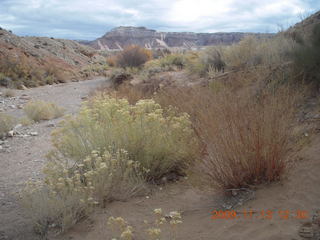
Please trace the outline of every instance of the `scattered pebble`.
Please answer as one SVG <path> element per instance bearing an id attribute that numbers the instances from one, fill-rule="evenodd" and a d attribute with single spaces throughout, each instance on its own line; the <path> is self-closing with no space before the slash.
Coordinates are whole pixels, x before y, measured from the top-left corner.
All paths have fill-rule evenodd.
<path id="1" fill-rule="evenodd" d="M 38 136 L 38 132 L 30 132 L 30 135 L 33 136 Z"/>
<path id="2" fill-rule="evenodd" d="M 13 137 L 14 135 L 14 131 L 12 130 L 8 132 L 7 136 L 9 137 Z"/>

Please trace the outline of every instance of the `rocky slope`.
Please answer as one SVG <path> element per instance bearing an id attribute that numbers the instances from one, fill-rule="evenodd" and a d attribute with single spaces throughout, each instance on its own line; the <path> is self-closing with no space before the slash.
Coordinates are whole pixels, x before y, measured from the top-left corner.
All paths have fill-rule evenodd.
<path id="1" fill-rule="evenodd" d="M 143 27 L 117 27 L 108 32 L 102 37 L 90 42 L 81 42 L 96 49 L 103 50 L 120 50 L 125 46 L 133 44 L 148 48 L 168 48 L 173 47 L 192 48 L 211 45 L 222 44 L 230 44 L 238 42 L 245 36 L 250 35 L 254 35 L 258 37 L 269 37 L 273 34 L 249 33 L 234 32 L 226 33 L 204 33 L 182 32 L 158 32 L 154 30 Z"/>
<path id="2" fill-rule="evenodd" d="M 72 78 L 79 77 L 79 73 L 82 68 L 92 63 L 102 61 L 102 57 L 93 49 L 91 47 L 82 45 L 75 41 L 70 40 L 58 39 L 43 37 L 20 37 L 4 29 L 0 28 L 0 72 L 12 78 L 12 72 L 16 70 L 17 77 L 22 77 L 21 72 L 26 70 L 34 72 L 39 71 L 45 72 L 52 71 L 53 68 L 58 70 L 66 74 L 67 72 L 71 79 Z M 11 68 L 11 72 L 7 72 L 9 68 Z"/>
<path id="3" fill-rule="evenodd" d="M 308 39 L 312 33 L 315 25 L 320 24 L 320 11 L 319 11 L 315 13 L 306 18 L 302 21 L 296 24 L 288 29 L 288 33 L 295 34 L 299 34 L 300 36 Z"/>

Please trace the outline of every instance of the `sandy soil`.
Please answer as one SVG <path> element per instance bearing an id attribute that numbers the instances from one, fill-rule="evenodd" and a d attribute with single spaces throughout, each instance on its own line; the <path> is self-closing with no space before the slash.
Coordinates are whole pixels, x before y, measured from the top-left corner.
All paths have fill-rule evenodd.
<path id="1" fill-rule="evenodd" d="M 23 183 L 29 179 L 35 179 L 40 178 L 41 170 L 45 162 L 45 155 L 51 148 L 50 134 L 54 127 L 61 119 L 56 119 L 49 121 L 44 121 L 38 124 L 34 124 L 28 127 L 19 129 L 22 132 L 37 132 L 38 136 L 16 137 L 5 139 L 8 141 L 5 145 L 6 148 L 0 151 L 0 239 L 25 240 L 34 240 L 38 238 L 33 234 L 31 225 L 25 215 L 18 202 L 17 194 Z M 105 82 L 103 78 L 92 80 L 40 87 L 21 91 L 17 90 L 15 98 L 9 99 L 2 98 L 2 104 L 12 106 L 27 102 L 20 99 L 39 99 L 52 102 L 65 108 L 67 114 L 73 114 L 77 112 L 82 102 L 82 98 L 88 95 L 91 91 Z M 16 108 L 13 109 L 9 107 L 5 112 L 8 114 L 18 117 L 23 116 L 23 110 Z"/>

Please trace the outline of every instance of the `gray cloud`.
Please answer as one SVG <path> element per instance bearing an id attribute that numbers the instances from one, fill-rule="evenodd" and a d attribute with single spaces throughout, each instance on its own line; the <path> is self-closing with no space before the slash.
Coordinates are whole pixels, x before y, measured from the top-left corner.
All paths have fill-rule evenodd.
<path id="1" fill-rule="evenodd" d="M 320 1 L 316 0 L 249 0 L 245 1 L 229 0 L 149 0 L 97 0 L 93 1 L 83 0 L 0 0 L 0 26 L 11 30 L 18 35 L 51 36 L 58 38 L 81 39 L 95 39 L 114 27 L 122 25 L 139 26 L 144 26 L 158 30 L 167 31 L 185 31 L 206 32 L 229 31 L 274 32 L 278 30 L 278 24 L 287 27 L 299 21 L 299 16 L 316 11 L 320 8 Z"/>

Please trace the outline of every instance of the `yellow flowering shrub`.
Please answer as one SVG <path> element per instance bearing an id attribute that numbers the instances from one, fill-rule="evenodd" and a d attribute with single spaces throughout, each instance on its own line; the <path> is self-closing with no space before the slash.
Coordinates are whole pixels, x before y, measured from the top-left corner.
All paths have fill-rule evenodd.
<path id="1" fill-rule="evenodd" d="M 116 99 L 103 94 L 97 96 L 89 102 L 85 103 L 79 115 L 75 117 L 70 117 L 65 120 L 57 131 L 53 133 L 53 140 L 55 148 L 54 152 L 56 156 L 75 160 L 76 162 L 80 161 L 87 156 L 94 150 L 98 151 L 100 155 L 110 146 L 116 149 L 126 149 L 131 159 L 140 163 L 142 169 L 144 169 L 148 180 L 153 180 L 158 179 L 170 172 L 174 171 L 178 172 L 184 169 L 195 157 L 197 150 L 197 143 L 193 135 L 193 131 L 191 127 L 191 123 L 187 114 L 177 114 L 173 108 L 164 109 L 152 99 L 141 100 L 132 106 L 126 99 Z"/>
<path id="2" fill-rule="evenodd" d="M 76 163 L 67 160 L 63 161 L 52 158 L 44 169 L 45 178 L 41 182 L 29 182 L 27 186 L 22 193 L 23 202 L 26 208 L 34 220 L 37 231 L 44 234 L 48 229 L 48 227 L 53 226 L 61 231 L 65 230 L 74 224 L 89 213 L 93 206 L 98 205 L 103 205 L 108 201 L 116 199 L 125 199 L 144 190 L 144 180 L 142 175 L 138 172 L 139 168 L 139 163 L 129 160 L 126 150 L 109 150 L 100 155 L 95 151 L 81 161 Z"/>

